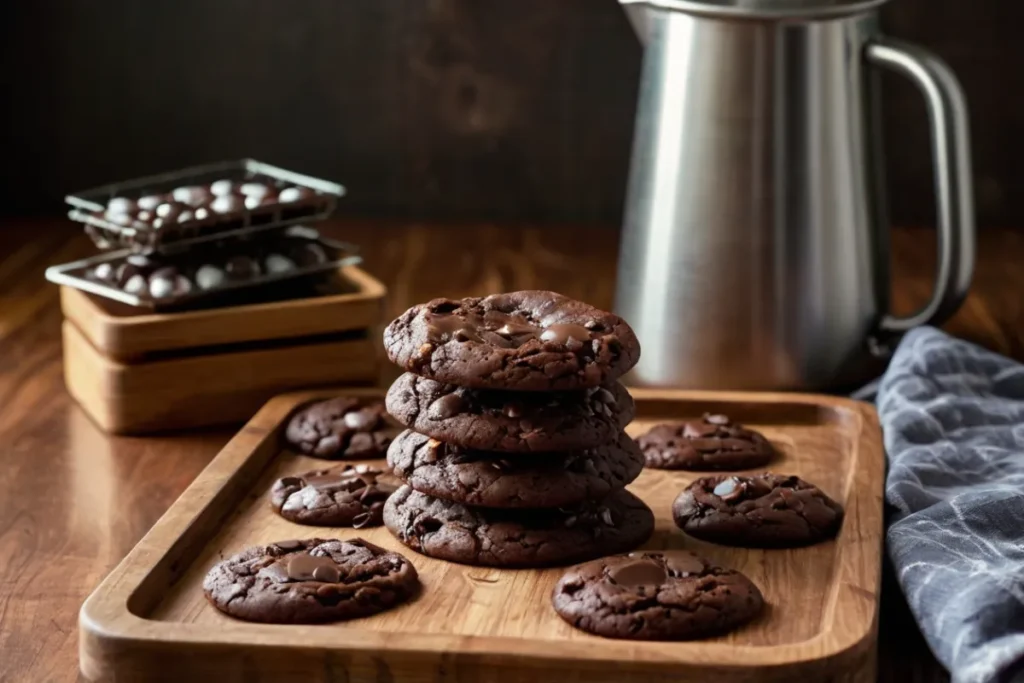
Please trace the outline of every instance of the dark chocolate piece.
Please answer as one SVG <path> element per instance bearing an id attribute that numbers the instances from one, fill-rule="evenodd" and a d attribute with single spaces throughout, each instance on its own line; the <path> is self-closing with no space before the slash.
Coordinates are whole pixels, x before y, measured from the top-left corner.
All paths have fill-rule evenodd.
<path id="1" fill-rule="evenodd" d="M 267 255 L 264 261 L 264 271 L 269 274 L 280 274 L 289 272 L 296 269 L 296 264 L 290 259 L 280 254 L 272 253 Z"/>
<path id="2" fill-rule="evenodd" d="M 229 258 L 225 265 L 225 270 L 229 277 L 236 280 L 253 278 L 260 274 L 260 268 L 256 260 L 248 256 L 241 255 L 237 255 Z"/>
<path id="3" fill-rule="evenodd" d="M 210 202 L 212 198 L 212 194 L 208 188 L 203 186 L 186 186 L 175 189 L 172 193 L 172 198 L 176 201 L 194 208 L 204 206 Z"/>
<path id="4" fill-rule="evenodd" d="M 228 281 L 228 277 L 224 270 L 212 265 L 207 264 L 201 266 L 196 270 L 195 277 L 196 284 L 200 289 L 205 290 L 214 289 L 223 285 Z"/>
<path id="5" fill-rule="evenodd" d="M 279 203 L 292 203 L 309 200 L 315 196 L 315 192 L 309 188 L 303 187 L 289 187 L 281 190 L 278 196 Z"/>

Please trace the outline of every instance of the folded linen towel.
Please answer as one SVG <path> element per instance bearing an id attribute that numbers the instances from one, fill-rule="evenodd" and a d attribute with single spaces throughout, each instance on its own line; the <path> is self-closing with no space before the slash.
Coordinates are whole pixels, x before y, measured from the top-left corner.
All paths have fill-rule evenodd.
<path id="1" fill-rule="evenodd" d="M 910 607 L 936 657 L 949 669 L 954 683 L 1001 683 L 1024 680 L 1024 365 L 949 336 L 934 328 L 919 328 L 905 335 L 878 386 L 877 405 L 884 433 L 889 468 L 886 484 L 886 501 L 892 508 L 886 540 L 888 552 Z"/>

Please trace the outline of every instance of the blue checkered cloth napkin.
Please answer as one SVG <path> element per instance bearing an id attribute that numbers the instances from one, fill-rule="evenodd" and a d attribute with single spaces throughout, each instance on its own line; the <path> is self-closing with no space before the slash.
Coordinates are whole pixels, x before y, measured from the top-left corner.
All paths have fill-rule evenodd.
<path id="1" fill-rule="evenodd" d="M 919 328 L 905 335 L 877 387 L 876 401 L 883 429 L 889 467 L 886 484 L 886 500 L 891 508 L 886 548 L 910 607 L 932 650 L 950 672 L 953 683 L 1002 683 L 1024 680 L 1024 365 L 949 336 L 933 328 Z"/>

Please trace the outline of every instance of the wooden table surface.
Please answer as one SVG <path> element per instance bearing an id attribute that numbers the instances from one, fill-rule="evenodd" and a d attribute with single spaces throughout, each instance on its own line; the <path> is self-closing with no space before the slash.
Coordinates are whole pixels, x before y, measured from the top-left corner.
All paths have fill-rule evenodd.
<path id="1" fill-rule="evenodd" d="M 67 395 L 63 386 L 57 288 L 43 281 L 44 267 L 93 253 L 90 243 L 66 220 L 8 221 L 0 230 L 0 465 L 0 681 L 48 682 L 77 680 L 77 611 L 84 598 L 133 546 L 232 435 L 231 429 L 149 438 L 109 438 L 97 429 Z M 551 288 L 605 307 L 611 303 L 617 236 L 614 230 L 559 226 L 431 226 L 415 224 L 332 223 L 328 232 L 364 246 L 365 267 L 389 286 L 389 314 L 394 315 L 413 303 L 437 296 L 459 296 L 525 288 Z M 996 231 L 983 234 L 979 246 L 979 266 L 972 293 L 948 330 L 1015 358 L 1024 358 L 1024 232 Z M 948 681 L 922 640 L 888 570 L 882 596 L 880 681 Z M 922 304 L 932 284 L 934 241 L 931 231 L 914 229 L 894 231 L 895 297 L 898 312 Z"/>

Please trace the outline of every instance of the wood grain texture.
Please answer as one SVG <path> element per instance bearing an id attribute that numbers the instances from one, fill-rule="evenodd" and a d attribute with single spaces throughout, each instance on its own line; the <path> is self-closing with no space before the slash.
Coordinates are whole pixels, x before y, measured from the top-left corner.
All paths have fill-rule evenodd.
<path id="1" fill-rule="evenodd" d="M 80 229 L 62 219 L 11 220 L 0 225 L 0 396 L 0 558 L 0 681 L 62 683 L 78 680 L 77 614 L 82 601 L 144 534 L 228 440 L 234 430 L 215 430 L 147 438 L 105 437 L 63 389 L 58 290 L 42 278 L 46 266 L 85 257 L 94 251 Z M 388 285 L 387 316 L 433 296 L 476 294 L 527 287 L 556 288 L 604 307 L 611 303 L 617 235 L 585 226 L 386 224 L 349 221 L 332 225 L 328 232 L 362 246 L 366 269 Z M 980 235 L 979 266 L 970 297 L 946 327 L 950 332 L 1024 361 L 1024 271 L 1024 233 L 1000 229 Z M 938 683 L 949 680 L 921 638 L 890 571 L 884 574 L 880 620 L 879 680 L 888 683 Z M 894 230 L 894 306 L 901 313 L 924 303 L 933 278 L 934 232 L 929 229 Z"/>
<path id="2" fill-rule="evenodd" d="M 65 318 L 73 323 L 99 352 L 111 359 L 125 361 L 141 359 L 148 355 L 206 347 L 302 338 L 377 327 L 381 320 L 383 302 L 386 291 L 382 283 L 358 267 L 347 266 L 340 269 L 336 278 L 325 287 L 326 293 L 321 296 L 166 314 L 156 313 L 140 313 L 139 309 L 88 294 L 70 287 L 60 287 L 61 305 Z"/>
<path id="3" fill-rule="evenodd" d="M 358 530 L 300 526 L 279 517 L 269 506 L 268 492 L 275 479 L 314 469 L 323 461 L 281 450 L 283 428 L 295 408 L 313 398 L 351 394 L 344 390 L 293 394 L 274 399 L 245 426 L 81 608 L 81 665 L 88 678 L 99 681 L 168 681 L 213 679 L 225 681 L 442 681 L 451 678 L 484 681 L 554 683 L 573 676 L 595 683 L 669 681 L 828 680 L 839 674 L 865 681 L 873 679 L 877 603 L 881 569 L 883 456 L 880 431 L 873 407 L 844 399 L 790 394 L 717 393 L 634 390 L 638 416 L 627 430 L 634 435 L 661 421 L 696 417 L 707 411 L 724 413 L 765 433 L 780 454 L 772 468 L 812 481 L 845 506 L 846 516 L 836 540 L 801 549 L 772 551 L 726 548 L 696 541 L 675 530 L 670 507 L 677 493 L 695 478 L 694 473 L 646 470 L 629 488 L 654 510 L 658 526 L 646 549 L 689 549 L 747 574 L 762 589 L 768 606 L 763 617 L 727 636 L 690 643 L 644 643 L 602 639 L 573 629 L 550 608 L 550 593 L 562 570 L 503 570 L 460 565 L 420 556 L 405 548 L 384 527 Z M 406 605 L 371 618 L 321 626 L 267 626 L 231 620 L 209 605 L 202 593 L 202 580 L 212 564 L 247 547 L 291 537 L 363 538 L 413 559 L 424 587 L 419 598 Z M 233 659 L 249 664 L 245 669 L 225 667 Z"/>
<path id="4" fill-rule="evenodd" d="M 116 434 L 140 434 L 237 423 L 251 415 L 269 398 L 284 390 L 332 384 L 373 384 L 378 380 L 380 356 L 377 343 L 366 335 L 360 338 L 309 343 L 286 343 L 253 350 L 224 352 L 133 363 L 124 363 L 107 358 L 97 351 L 73 323 L 65 322 L 62 327 L 65 384 L 68 391 L 104 431 Z"/>
<path id="5" fill-rule="evenodd" d="M 102 429 L 115 434 L 139 434 L 243 422 L 274 394 L 311 386 L 375 384 L 383 355 L 378 342 L 385 287 L 363 270 L 352 266 L 340 270 L 336 283 L 337 294 L 173 314 L 134 313 L 129 308 L 61 286 L 61 305 L 66 318 L 62 328 L 65 385 L 71 394 Z"/>

